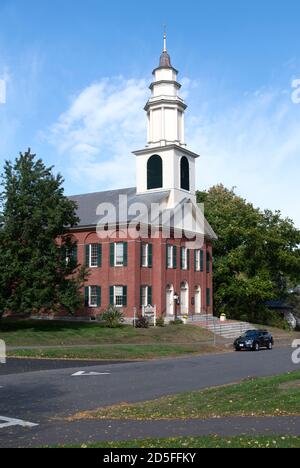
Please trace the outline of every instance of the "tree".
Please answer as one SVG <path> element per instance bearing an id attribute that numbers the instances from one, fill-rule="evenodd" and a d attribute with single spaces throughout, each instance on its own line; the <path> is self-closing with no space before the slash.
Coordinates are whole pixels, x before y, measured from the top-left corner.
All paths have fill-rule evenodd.
<path id="1" fill-rule="evenodd" d="M 76 246 L 72 238 L 69 234 L 69 229 L 75 227 L 78 222 L 76 214 L 76 205 L 64 195 L 62 175 L 53 176 L 53 168 L 46 168 L 44 163 L 28 150 L 17 158 L 14 163 L 6 161 L 2 178 L 3 191 L 1 195 L 0 218 L 0 311 L 27 315 L 35 313 L 63 310 L 73 314 L 82 306 L 81 289 L 86 276 L 85 270 L 78 267 L 76 256 Z"/>
<path id="2" fill-rule="evenodd" d="M 214 246 L 214 275 L 215 307 L 217 312 L 225 312 L 231 318 L 241 318 L 259 322 L 265 320 L 268 314 L 265 303 L 269 300 L 277 298 L 286 298 L 288 291 L 288 284 L 292 281 L 294 285 L 300 282 L 300 231 L 295 228 L 292 220 L 283 218 L 280 212 L 262 211 L 235 194 L 234 189 L 228 190 L 222 184 L 212 188 L 207 192 L 197 192 L 198 202 L 205 203 L 205 213 L 208 220 L 216 231 L 218 238 Z"/>

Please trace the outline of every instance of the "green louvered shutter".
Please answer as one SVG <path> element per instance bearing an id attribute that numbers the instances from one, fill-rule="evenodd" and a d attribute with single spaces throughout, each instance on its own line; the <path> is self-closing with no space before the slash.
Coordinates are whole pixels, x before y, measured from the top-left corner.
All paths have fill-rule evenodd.
<path id="1" fill-rule="evenodd" d="M 66 266 L 67 260 L 67 250 L 65 245 L 62 245 L 60 248 L 61 257 L 62 263 L 64 263 Z"/>
<path id="2" fill-rule="evenodd" d="M 204 270 L 204 253 L 202 249 L 200 252 L 200 271 L 203 272 Z"/>
<path id="3" fill-rule="evenodd" d="M 180 249 L 180 269 L 183 270 L 183 255 L 184 249 L 182 246 Z"/>
<path id="4" fill-rule="evenodd" d="M 115 287 L 111 286 L 109 292 L 110 290 L 109 304 L 112 306 L 114 306 L 114 288 Z"/>
<path id="5" fill-rule="evenodd" d="M 211 304 L 211 292 L 210 288 L 207 288 L 207 294 L 206 301 L 208 308 Z"/>
<path id="6" fill-rule="evenodd" d="M 140 305 L 142 308 L 143 304 L 143 286 L 141 286 L 140 289 Z"/>
<path id="7" fill-rule="evenodd" d="M 143 242 L 141 242 L 140 249 L 140 266 L 143 267 L 143 244 L 144 246 Z"/>
<path id="8" fill-rule="evenodd" d="M 148 267 L 151 268 L 152 268 L 153 264 L 153 246 L 152 244 L 148 244 Z"/>
<path id="9" fill-rule="evenodd" d="M 177 269 L 177 248 L 175 245 L 173 248 L 173 268 L 176 269 Z"/>
<path id="10" fill-rule="evenodd" d="M 112 243 L 110 245 L 110 266 L 113 267 L 115 266 L 115 245 L 116 244 Z"/>
<path id="11" fill-rule="evenodd" d="M 187 269 L 189 272 L 190 268 L 190 249 L 188 249 L 187 252 Z"/>
<path id="12" fill-rule="evenodd" d="M 126 267 L 128 266 L 128 244 L 126 241 L 124 244 L 123 242 L 124 254 L 124 259 L 123 266 Z"/>
<path id="13" fill-rule="evenodd" d="M 85 263 L 86 267 L 90 268 L 90 245 L 86 245 L 85 248 Z"/>
<path id="14" fill-rule="evenodd" d="M 79 245 L 75 244 L 72 249 L 72 260 L 75 265 L 77 265 L 78 261 L 78 246 Z"/>
<path id="15" fill-rule="evenodd" d="M 85 287 L 84 295 L 85 299 L 85 307 L 89 307 L 89 287 Z"/>
<path id="16" fill-rule="evenodd" d="M 148 289 L 148 305 L 151 305 L 152 307 L 152 287 L 149 286 Z"/>
<path id="17" fill-rule="evenodd" d="M 100 307 L 101 305 L 101 287 L 97 286 L 97 307 Z"/>
<path id="18" fill-rule="evenodd" d="M 194 250 L 194 271 L 197 272 L 197 259 L 198 251 L 196 250 Z"/>
<path id="19" fill-rule="evenodd" d="M 166 269 L 168 269 L 168 256 L 169 246 L 170 245 L 166 244 Z"/>
<path id="20" fill-rule="evenodd" d="M 210 254 L 208 251 L 206 257 L 207 273 L 210 273 Z"/>
<path id="21" fill-rule="evenodd" d="M 101 268 L 102 266 L 102 244 L 98 244 L 98 268 Z"/>
<path id="22" fill-rule="evenodd" d="M 127 286 L 124 286 L 123 289 L 123 306 L 126 307 L 127 307 Z"/>

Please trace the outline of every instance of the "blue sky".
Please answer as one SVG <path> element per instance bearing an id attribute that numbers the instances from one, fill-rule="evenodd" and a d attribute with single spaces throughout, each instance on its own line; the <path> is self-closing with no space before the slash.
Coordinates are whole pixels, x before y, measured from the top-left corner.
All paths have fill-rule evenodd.
<path id="1" fill-rule="evenodd" d="M 183 94 L 189 106 L 187 114 L 187 143 L 191 149 L 201 154 L 197 170 L 197 185 L 200 190 L 221 182 L 230 187 L 236 186 L 238 193 L 262 208 L 280 209 L 300 226 L 299 194 L 300 150 L 300 105 L 292 101 L 292 81 L 300 78 L 300 52 L 299 29 L 300 5 L 299 0 L 228 0 L 144 1 L 60 0 L 0 0 L 0 78 L 7 83 L 6 104 L 0 104 L 0 164 L 14 157 L 29 146 L 50 165 L 54 165 L 64 175 L 66 193 L 71 194 L 131 186 L 135 185 L 135 162 L 131 152 L 145 145 L 145 117 L 143 108 L 148 96 L 152 70 L 157 64 L 161 50 L 163 25 L 167 24 L 169 50 L 174 66 L 180 70 L 180 79 L 183 84 Z"/>

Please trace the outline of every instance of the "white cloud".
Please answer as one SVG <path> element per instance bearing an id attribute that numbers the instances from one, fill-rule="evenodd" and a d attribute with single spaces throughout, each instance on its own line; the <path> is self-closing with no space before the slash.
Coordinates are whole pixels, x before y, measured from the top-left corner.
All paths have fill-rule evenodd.
<path id="1" fill-rule="evenodd" d="M 220 101 L 208 84 L 190 80 L 185 78 L 185 97 L 189 94 L 190 111 L 187 116 L 187 141 L 190 148 L 200 153 L 202 157 L 198 163 L 197 176 L 197 188 L 207 187 L 221 182 L 230 187 L 237 186 L 238 192 L 261 208 L 281 209 L 285 215 L 292 216 L 300 227 L 300 219 L 298 201 L 300 193 L 298 180 L 299 175 L 300 137 L 299 125 L 300 107 L 293 104 L 291 98 L 292 90 L 267 88 L 250 93 L 230 101 L 220 94 Z M 121 77 L 116 79 L 103 79 L 82 91 L 73 101 L 69 109 L 60 116 L 57 123 L 52 126 L 50 134 L 51 141 L 62 156 L 67 156 L 67 169 L 66 178 L 70 178 L 83 191 L 89 191 L 123 187 L 135 184 L 135 161 L 131 152 L 144 146 L 146 139 L 146 118 L 143 108 L 149 94 L 146 80 L 127 80 Z"/>
<path id="2" fill-rule="evenodd" d="M 135 184 L 135 160 L 131 152 L 144 144 L 144 137 L 146 130 L 146 122 L 142 110 L 147 98 L 147 83 L 143 80 L 127 80 L 121 77 L 113 79 L 104 79 L 86 88 L 76 97 L 67 111 L 60 116 L 57 123 L 52 126 L 50 135 L 51 141 L 57 148 L 60 154 L 69 156 L 68 166 L 69 174 L 75 182 L 79 183 L 88 191 L 126 186 Z"/>
<path id="3" fill-rule="evenodd" d="M 198 164 L 197 177 L 198 187 L 207 187 L 220 182 L 230 187 L 236 186 L 239 193 L 258 206 L 262 208 L 280 209 L 284 215 L 292 217 L 300 227 L 300 213 L 298 202 L 300 195 L 299 183 L 300 135 L 300 107 L 293 104 L 291 100 L 291 92 L 279 89 L 265 89 L 253 93 L 249 93 L 236 104 L 217 111 L 212 109 L 208 111 L 206 105 L 194 115 L 187 130 L 187 138 L 192 147 L 199 151 L 203 157 Z"/>

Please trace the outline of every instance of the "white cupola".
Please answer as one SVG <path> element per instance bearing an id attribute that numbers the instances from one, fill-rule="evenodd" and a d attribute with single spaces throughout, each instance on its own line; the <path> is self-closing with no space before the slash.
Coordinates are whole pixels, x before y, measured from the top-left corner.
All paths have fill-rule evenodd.
<path id="1" fill-rule="evenodd" d="M 181 87 L 177 80 L 178 72 L 171 64 L 171 59 L 167 51 L 166 34 L 164 34 L 164 44 L 163 51 L 160 57 L 159 65 L 153 72 L 154 80 L 150 86 L 151 96 L 145 107 L 147 113 L 148 127 L 147 145 L 144 149 L 134 152 L 137 160 L 137 193 L 144 193 L 156 191 L 170 191 L 168 207 L 173 208 L 184 199 L 189 198 L 195 202 L 196 198 L 195 191 L 195 161 L 199 156 L 187 149 L 185 142 L 185 131 L 184 114 L 187 106 L 179 94 Z"/>

